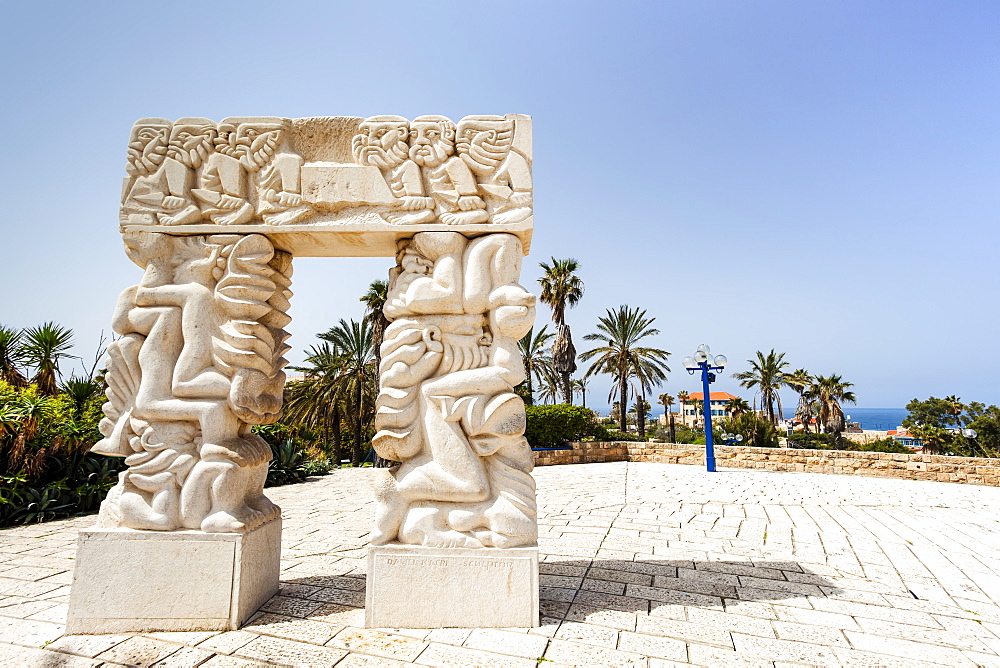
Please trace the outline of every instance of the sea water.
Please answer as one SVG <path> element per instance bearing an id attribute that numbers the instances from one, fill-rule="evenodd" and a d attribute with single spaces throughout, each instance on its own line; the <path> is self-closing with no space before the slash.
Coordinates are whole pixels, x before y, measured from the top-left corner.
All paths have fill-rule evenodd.
<path id="1" fill-rule="evenodd" d="M 849 416 L 848 422 L 859 422 L 862 429 L 883 431 L 896 429 L 900 426 L 903 419 L 909 414 L 905 408 L 865 408 L 846 405 L 842 405 L 845 415 Z M 791 411 L 785 410 L 785 418 L 794 418 L 794 406 Z"/>

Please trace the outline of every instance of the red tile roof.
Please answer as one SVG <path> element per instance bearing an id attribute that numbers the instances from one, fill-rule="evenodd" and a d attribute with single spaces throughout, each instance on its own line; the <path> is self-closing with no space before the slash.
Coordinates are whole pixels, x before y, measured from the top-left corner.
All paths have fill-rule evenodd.
<path id="1" fill-rule="evenodd" d="M 727 401 L 740 398 L 725 392 L 710 392 L 710 400 L 714 401 L 721 400 Z M 701 392 L 689 393 L 689 401 L 701 401 L 703 397 L 703 393 Z"/>

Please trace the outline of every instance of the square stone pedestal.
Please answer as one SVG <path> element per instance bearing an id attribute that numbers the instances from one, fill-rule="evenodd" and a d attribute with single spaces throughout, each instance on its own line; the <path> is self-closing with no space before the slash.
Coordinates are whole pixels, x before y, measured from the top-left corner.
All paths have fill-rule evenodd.
<path id="1" fill-rule="evenodd" d="M 536 627 L 539 623 L 538 548 L 491 549 L 433 548 L 394 544 L 368 548 L 366 597 L 366 626 L 382 628 L 433 628 L 456 627 L 493 628 L 502 627 Z"/>
<path id="2" fill-rule="evenodd" d="M 279 517 L 245 534 L 190 531 L 165 532 L 122 529 L 92 529 L 80 530 L 66 633 L 75 634 L 236 629 L 278 590 L 281 530 L 281 521 Z"/>

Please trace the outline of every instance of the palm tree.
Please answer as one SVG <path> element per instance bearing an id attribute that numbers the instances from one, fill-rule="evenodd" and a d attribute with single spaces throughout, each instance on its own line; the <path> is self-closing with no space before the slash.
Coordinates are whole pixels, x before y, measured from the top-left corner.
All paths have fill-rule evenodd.
<path id="1" fill-rule="evenodd" d="M 570 384 L 575 395 L 578 391 L 582 397 L 582 406 L 586 408 L 586 395 L 589 384 L 589 379 L 585 376 L 580 378 L 572 379 Z"/>
<path id="2" fill-rule="evenodd" d="M 613 380 L 609 402 L 617 389 L 619 396 L 619 416 L 621 429 L 625 430 L 629 390 L 628 378 L 636 376 L 644 388 L 664 380 L 669 369 L 665 363 L 670 353 L 661 349 L 637 345 L 646 337 L 658 334 L 659 330 L 651 326 L 656 319 L 647 317 L 646 311 L 624 305 L 616 311 L 608 309 L 606 315 L 599 318 L 598 332 L 586 335 L 584 339 L 590 341 L 598 341 L 604 344 L 581 354 L 581 360 L 594 360 L 586 373 L 588 377 L 601 372 L 612 376 Z"/>
<path id="3" fill-rule="evenodd" d="M 343 384 L 343 396 L 349 400 L 349 415 L 353 427 L 352 464 L 358 467 L 361 463 L 361 443 L 363 430 L 366 424 L 368 415 L 373 413 L 374 396 L 378 383 L 372 344 L 372 331 L 368 322 L 364 319 L 360 322 L 341 319 L 339 324 L 318 337 L 333 344 L 339 355 L 341 364 L 338 376 Z"/>
<path id="4" fill-rule="evenodd" d="M 689 399 L 694 415 L 694 421 L 697 425 L 698 420 L 700 419 L 704 422 L 704 401 L 701 399 Z"/>
<path id="5" fill-rule="evenodd" d="M 561 380 L 559 376 L 551 365 L 541 367 L 541 373 L 539 379 L 539 389 L 538 387 L 539 399 L 542 403 L 556 404 L 561 391 Z"/>
<path id="6" fill-rule="evenodd" d="M 806 370 L 801 368 L 784 375 L 782 385 L 791 389 L 799 394 L 799 400 L 794 417 L 801 422 L 805 433 L 809 433 L 809 423 L 813 416 L 813 403 L 815 399 L 812 389 L 815 378 Z"/>
<path id="7" fill-rule="evenodd" d="M 681 409 L 681 413 L 683 420 L 684 425 L 687 426 L 686 408 L 686 404 L 690 399 L 690 394 L 687 390 L 683 390 L 678 392 L 677 397 L 680 404 Z"/>
<path id="8" fill-rule="evenodd" d="M 540 299 L 552 309 L 552 318 L 556 325 L 555 339 L 552 346 L 552 358 L 555 369 L 561 380 L 561 387 L 564 403 L 572 403 L 572 390 L 570 384 L 570 375 L 576 371 L 576 351 L 573 345 L 570 328 L 565 322 L 565 308 L 577 305 L 584 294 L 584 283 L 575 273 L 580 267 L 579 262 L 572 258 L 557 260 L 552 256 L 551 264 L 539 263 L 545 274 L 538 280 L 542 288 Z"/>
<path id="9" fill-rule="evenodd" d="M 751 407 L 746 400 L 738 397 L 730 399 L 726 405 L 731 418 L 735 418 L 741 415 L 746 414 L 751 412 Z"/>
<path id="10" fill-rule="evenodd" d="M 69 397 L 72 402 L 74 417 L 78 419 L 82 416 L 88 401 L 101 393 L 103 388 L 101 383 L 95 380 L 86 378 L 82 378 L 72 375 L 69 379 L 64 382 L 61 389 L 63 394 Z"/>
<path id="11" fill-rule="evenodd" d="M 944 401 L 948 404 L 949 412 L 953 418 L 956 428 L 960 430 L 963 428 L 962 419 L 962 414 L 967 409 L 966 405 L 962 403 L 961 399 L 954 395 L 950 395 L 944 398 Z"/>
<path id="12" fill-rule="evenodd" d="M 548 333 L 546 324 L 536 335 L 532 326 L 527 334 L 518 341 L 518 345 L 525 371 L 526 377 L 525 381 L 529 405 L 533 403 L 533 379 L 538 379 L 541 384 L 544 372 L 552 365 L 552 359 L 545 352 L 545 346 L 554 334 Z"/>
<path id="13" fill-rule="evenodd" d="M 389 284 L 388 280 L 374 280 L 369 286 L 367 291 L 359 300 L 365 304 L 366 308 L 364 319 L 369 323 L 372 333 L 372 344 L 377 369 L 380 365 L 381 359 L 380 347 L 383 341 L 385 329 L 389 326 L 389 321 L 385 316 L 383 311 L 387 297 Z"/>
<path id="14" fill-rule="evenodd" d="M 776 353 L 773 348 L 766 356 L 760 351 L 756 351 L 757 360 L 746 360 L 751 367 L 749 371 L 734 374 L 734 378 L 741 380 L 741 386 L 748 389 L 757 388 L 757 393 L 761 398 L 761 405 L 766 411 L 772 424 L 777 424 L 777 415 L 782 415 L 782 409 L 779 391 L 785 383 L 785 376 L 784 369 L 789 364 L 783 361 L 784 353 Z M 777 414 L 776 416 L 774 403 L 777 402 Z"/>
<path id="15" fill-rule="evenodd" d="M 22 339 L 23 335 L 22 331 L 0 326 L 0 380 L 4 381 L 17 388 L 27 386 L 27 380 L 18 368 L 22 362 L 23 355 L 22 348 Z"/>
<path id="16" fill-rule="evenodd" d="M 668 393 L 659 394 L 658 401 L 664 408 L 668 429 L 670 442 L 675 442 L 675 427 L 674 414 L 670 411 L 670 407 L 676 402 L 674 396 Z"/>
<path id="17" fill-rule="evenodd" d="M 645 417 L 650 409 L 650 405 L 645 399 L 643 394 L 639 391 L 635 391 L 636 399 L 636 403 L 633 407 L 632 412 L 636 413 L 636 420 L 637 428 L 640 438 L 645 440 Z"/>
<path id="18" fill-rule="evenodd" d="M 840 405 L 842 401 L 856 403 L 856 395 L 848 389 L 853 387 L 853 383 L 844 381 L 840 375 L 825 376 L 815 376 L 815 386 L 819 407 L 819 420 L 826 432 L 834 434 L 838 441 L 846 425 L 843 411 Z"/>
<path id="19" fill-rule="evenodd" d="M 42 325 L 24 330 L 24 341 L 21 349 L 25 364 L 36 370 L 31 382 L 37 385 L 40 393 L 47 396 L 53 396 L 58 393 L 57 378 L 60 374 L 59 366 L 61 359 L 76 358 L 68 353 L 72 348 L 73 331 L 53 322 L 47 322 Z"/>
<path id="20" fill-rule="evenodd" d="M 338 465 L 343 460 L 340 434 L 342 395 L 342 383 L 340 377 L 341 357 L 329 342 L 324 342 L 318 346 L 312 346 L 305 360 L 307 366 L 289 368 L 305 374 L 305 378 L 291 382 L 286 386 L 283 419 L 287 423 L 298 423 L 322 430 L 324 444 L 331 443 L 331 426 L 334 456 Z"/>

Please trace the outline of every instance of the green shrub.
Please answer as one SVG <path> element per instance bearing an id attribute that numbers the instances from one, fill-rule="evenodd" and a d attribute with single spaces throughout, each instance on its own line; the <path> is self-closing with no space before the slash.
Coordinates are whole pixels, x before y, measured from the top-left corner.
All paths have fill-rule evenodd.
<path id="1" fill-rule="evenodd" d="M 586 436 L 581 440 L 592 442 L 609 442 L 614 440 L 612 433 L 604 424 L 595 421 L 591 425 Z M 618 433 L 616 429 L 614 433 Z"/>
<path id="2" fill-rule="evenodd" d="M 288 439 L 278 447 L 271 443 L 272 459 L 268 467 L 266 486 L 276 486 L 302 481 L 307 475 L 305 468 L 305 453 L 292 439 Z"/>
<path id="3" fill-rule="evenodd" d="M 303 466 L 307 476 L 317 476 L 328 475 L 338 465 L 326 458 L 314 459 L 306 461 Z"/>
<path id="4" fill-rule="evenodd" d="M 812 449 L 827 450 L 839 449 L 847 444 L 839 443 L 833 434 L 797 432 L 788 437 L 788 447 L 796 449 Z"/>
<path id="5" fill-rule="evenodd" d="M 525 436 L 532 447 L 558 447 L 569 441 L 578 441 L 592 433 L 595 422 L 595 415 L 593 411 L 584 407 L 567 404 L 546 405 L 526 406 L 526 425 Z"/>
<path id="6" fill-rule="evenodd" d="M 744 439 L 737 445 L 752 447 L 778 447 L 778 433 L 774 425 L 767 419 L 753 412 L 747 412 L 726 420 L 720 421 L 718 425 L 719 432 L 729 432 L 742 435 Z"/>
<path id="7" fill-rule="evenodd" d="M 124 468 L 124 459 L 91 454 L 89 450 L 101 436 L 98 427 L 103 399 L 98 383 L 71 380 L 67 382 L 68 389 L 54 396 L 41 395 L 36 386 L 16 387 L 0 380 L 0 502 L 0 526 L 38 522 L 94 511 L 116 481 L 118 471 Z"/>
<path id="8" fill-rule="evenodd" d="M 635 442 L 643 440 L 637 434 L 616 429 L 605 429 L 607 436 L 607 441 L 622 441 Z"/>

